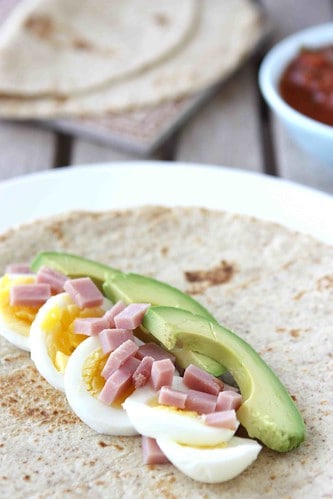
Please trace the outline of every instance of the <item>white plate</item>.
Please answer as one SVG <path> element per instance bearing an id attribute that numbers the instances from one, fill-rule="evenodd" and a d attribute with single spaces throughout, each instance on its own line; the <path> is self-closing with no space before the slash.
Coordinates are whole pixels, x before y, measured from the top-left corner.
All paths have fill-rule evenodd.
<path id="1" fill-rule="evenodd" d="M 333 198 L 326 194 L 290 182 L 259 174 L 225 167 L 149 161 L 139 162 L 100 164 L 58 169 L 19 177 L 0 183 L 0 232 L 24 222 L 74 209 L 97 210 L 138 206 L 143 204 L 184 205 L 193 205 L 226 210 L 233 212 L 252 215 L 260 218 L 277 222 L 296 230 L 308 233 L 326 242 L 333 243 Z"/>

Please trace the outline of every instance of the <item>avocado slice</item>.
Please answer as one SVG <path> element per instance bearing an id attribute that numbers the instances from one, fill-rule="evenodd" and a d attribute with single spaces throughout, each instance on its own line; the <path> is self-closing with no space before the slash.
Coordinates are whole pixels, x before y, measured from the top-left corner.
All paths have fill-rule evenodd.
<path id="1" fill-rule="evenodd" d="M 32 262 L 31 267 L 34 272 L 37 272 L 40 267 L 44 265 L 60 272 L 73 278 L 85 276 L 89 276 L 94 281 L 98 287 L 102 290 L 102 286 L 105 280 L 110 277 L 117 274 L 122 274 L 119 270 L 113 268 L 95 261 L 87 259 L 83 257 L 69 253 L 55 252 L 42 252 L 37 255 Z"/>
<path id="2" fill-rule="evenodd" d="M 59 271 L 73 278 L 84 276 L 89 276 L 109 299 L 114 303 L 120 299 L 127 304 L 135 302 L 143 302 L 155 305 L 163 305 L 179 307 L 204 316 L 213 322 L 215 319 L 205 308 L 192 298 L 176 288 L 157 280 L 133 273 L 126 274 L 116 269 L 89 259 L 69 253 L 49 251 L 39 253 L 32 262 L 31 268 L 35 273 L 43 265 Z M 192 362 L 200 367 L 217 376 L 225 372 L 225 368 L 215 361 L 197 353 L 179 350 L 176 356 L 179 367 L 185 368 Z M 154 341 L 154 338 L 141 328 L 137 335 L 144 341 Z"/>
<path id="3" fill-rule="evenodd" d="M 180 348 L 175 348 L 170 351 L 176 358 L 176 364 L 178 368 L 185 369 L 191 364 L 193 364 L 202 369 L 208 372 L 217 378 L 226 372 L 225 367 L 215 360 L 200 353 L 187 350 Z M 153 340 L 155 339 L 153 336 Z"/>
<path id="4" fill-rule="evenodd" d="M 243 398 L 243 402 L 237 413 L 239 420 L 250 436 L 258 439 L 271 449 L 281 452 L 286 452 L 298 446 L 305 438 L 305 426 L 302 418 L 295 404 L 280 380 L 255 351 L 252 347 L 234 333 L 215 322 L 211 322 L 205 317 L 194 315 L 187 311 L 170 307 L 159 306 L 148 309 L 143 320 L 143 326 L 166 348 L 171 351 L 175 348 L 180 348 L 198 352 L 223 364 L 232 375 L 239 386 Z"/>
<path id="5" fill-rule="evenodd" d="M 149 303 L 152 305 L 160 305 L 180 308 L 202 316 L 215 323 L 216 319 L 210 314 L 208 310 L 190 296 L 182 292 L 178 289 L 170 285 L 152 278 L 133 273 L 119 273 L 108 277 L 103 286 L 104 293 L 111 301 L 115 302 L 121 300 L 126 303 L 139 302 Z M 218 377 L 227 370 L 220 363 L 199 353 L 178 349 L 176 353 L 172 352 L 176 356 L 178 366 L 185 369 L 191 362 Z M 145 342 L 149 336 L 146 331 L 142 331 L 143 335 L 138 332 L 138 336 Z"/>
<path id="6" fill-rule="evenodd" d="M 212 314 L 204 307 L 190 296 L 184 293 L 178 289 L 170 285 L 158 280 L 138 274 L 132 273 L 118 273 L 107 277 L 103 287 L 105 294 L 111 301 L 115 302 L 121 300 L 126 303 L 139 302 L 149 303 L 152 305 L 162 305 L 180 308 L 205 317 L 211 321 L 216 321 Z"/>

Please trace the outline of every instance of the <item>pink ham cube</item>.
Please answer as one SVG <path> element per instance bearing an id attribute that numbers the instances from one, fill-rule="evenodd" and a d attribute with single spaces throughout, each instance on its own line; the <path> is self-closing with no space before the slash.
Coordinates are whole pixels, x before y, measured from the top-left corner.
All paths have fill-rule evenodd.
<path id="1" fill-rule="evenodd" d="M 148 464 L 163 464 L 170 463 L 168 459 L 161 450 L 157 443 L 155 439 L 146 436 L 142 436 L 142 445 L 143 463 L 147 465 Z"/>
<path id="2" fill-rule="evenodd" d="M 54 293 L 60 293 L 63 291 L 65 282 L 68 278 L 67 276 L 61 273 L 46 266 L 42 266 L 38 271 L 36 277 L 36 283 L 45 283 L 50 285 L 51 289 Z"/>
<path id="3" fill-rule="evenodd" d="M 130 329 L 134 329 L 138 327 L 141 323 L 143 318 L 146 311 L 150 305 L 143 303 L 132 303 L 119 313 L 114 318 L 115 327 L 120 328 Z"/>
<path id="4" fill-rule="evenodd" d="M 234 410 L 238 410 L 240 406 L 242 403 L 242 396 L 238 393 L 234 391 L 228 390 L 224 390 L 226 391 L 219 392 L 217 400 L 216 411 L 224 411 L 233 409 Z"/>
<path id="5" fill-rule="evenodd" d="M 175 367 L 173 363 L 172 363 L 170 359 L 161 359 L 163 360 L 154 361 L 152 365 L 151 375 L 151 379 L 152 385 L 155 391 L 157 391 L 163 386 L 172 386 L 173 377 L 175 372 Z"/>
<path id="6" fill-rule="evenodd" d="M 5 273 L 16 274 L 31 274 L 33 273 L 29 264 L 27 263 L 13 263 L 8 265 L 7 265 L 5 269 Z"/>
<path id="7" fill-rule="evenodd" d="M 51 296 L 51 287 L 47 284 L 20 284 L 10 287 L 10 306 L 19 306 L 38 307 L 44 304 Z"/>
<path id="8" fill-rule="evenodd" d="M 163 386 L 160 390 L 158 400 L 159 404 L 167 405 L 181 409 L 185 409 L 186 405 L 187 396 L 188 396 L 186 392 L 183 392 L 179 390 L 174 389 L 168 386 Z"/>
<path id="9" fill-rule="evenodd" d="M 108 378 L 100 393 L 98 397 L 100 401 L 108 405 L 112 403 L 118 399 L 123 397 L 128 391 L 132 385 L 132 376 L 135 371 L 139 365 L 140 361 L 134 357 L 130 357 L 127 361 Z"/>
<path id="10" fill-rule="evenodd" d="M 133 357 L 139 348 L 133 340 L 127 340 L 120 345 L 117 349 L 111 352 L 101 373 L 106 380 L 108 378 L 131 357 Z M 135 359 L 138 360 L 138 364 L 140 363 L 139 359 Z"/>
<path id="11" fill-rule="evenodd" d="M 126 308 L 126 305 L 121 301 L 119 301 L 113 305 L 110 309 L 105 312 L 104 316 L 108 321 L 109 323 L 108 328 L 115 328 L 114 317 L 117 315 Z"/>
<path id="12" fill-rule="evenodd" d="M 145 385 L 149 380 L 151 376 L 151 371 L 154 360 L 152 357 L 146 356 L 141 361 L 133 375 L 133 380 L 135 389 L 139 388 Z"/>
<path id="13" fill-rule="evenodd" d="M 195 390 L 189 390 L 187 396 L 185 404 L 185 408 L 188 410 L 194 411 L 200 414 L 204 414 L 214 412 L 216 408 L 217 398 L 216 396 L 208 393 Z"/>
<path id="14" fill-rule="evenodd" d="M 154 358 L 154 360 L 160 360 L 168 358 L 169 358 L 174 364 L 176 359 L 175 358 L 172 354 L 156 344 L 151 342 L 149 342 L 142 345 L 140 346 L 138 351 L 137 354 L 137 358 L 141 359 L 145 357 L 146 356 L 150 356 Z"/>
<path id="15" fill-rule="evenodd" d="M 82 278 L 72 279 L 68 279 L 64 284 L 64 289 L 72 298 L 77 305 L 81 308 L 88 308 L 102 306 L 104 299 L 103 294 L 99 290 L 92 280 L 88 277 L 84 277 Z"/>
<path id="16" fill-rule="evenodd" d="M 108 353 L 113 351 L 118 348 L 121 344 L 128 340 L 134 341 L 134 336 L 132 331 L 127 329 L 119 329 L 113 328 L 111 329 L 107 328 L 99 332 L 98 336 L 102 349 L 104 353 Z M 105 315 L 103 318 L 105 319 Z"/>
<path id="17" fill-rule="evenodd" d="M 204 392 L 216 395 L 223 389 L 223 383 L 212 375 L 192 364 L 190 364 L 185 370 L 183 380 L 184 384 L 188 387 L 195 390 Z"/>
<path id="18" fill-rule="evenodd" d="M 89 336 L 93 336 L 98 334 L 107 327 L 108 323 L 104 317 L 90 317 L 88 318 L 78 318 L 74 320 L 73 328 L 73 332 L 77 334 L 81 334 Z"/>
<path id="19" fill-rule="evenodd" d="M 234 431 L 238 428 L 239 424 L 234 410 L 230 410 L 226 411 L 221 411 L 202 415 L 202 418 L 206 425 L 217 427 L 229 429 Z"/>

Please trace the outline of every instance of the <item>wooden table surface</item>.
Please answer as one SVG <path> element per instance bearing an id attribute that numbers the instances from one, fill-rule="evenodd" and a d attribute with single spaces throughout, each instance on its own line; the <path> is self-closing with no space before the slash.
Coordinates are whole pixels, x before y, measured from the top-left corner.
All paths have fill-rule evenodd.
<path id="1" fill-rule="evenodd" d="M 260 0 L 272 24 L 272 35 L 262 54 L 250 61 L 237 72 L 206 105 L 201 108 L 177 133 L 151 157 L 155 159 L 222 165 L 232 168 L 240 168 L 278 176 L 328 192 L 333 193 L 333 169 L 321 164 L 300 150 L 292 141 L 278 121 L 272 116 L 260 95 L 257 83 L 257 75 L 260 58 L 270 46 L 289 34 L 310 26 L 333 20 L 333 0 L 328 0 Z M 2 121 L 0 125 L 0 180 L 28 173 L 69 165 L 130 160 L 137 158 L 127 153 L 117 151 L 110 147 L 64 134 L 57 133 L 32 125 L 11 123 Z"/>

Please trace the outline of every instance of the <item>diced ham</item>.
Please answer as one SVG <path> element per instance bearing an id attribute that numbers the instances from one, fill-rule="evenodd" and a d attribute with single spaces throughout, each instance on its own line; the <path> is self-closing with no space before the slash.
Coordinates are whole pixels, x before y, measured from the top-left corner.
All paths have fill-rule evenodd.
<path id="1" fill-rule="evenodd" d="M 233 410 L 226 410 L 228 411 L 211 412 L 213 413 L 203 414 L 202 418 L 206 425 L 224 428 L 232 430 L 237 430 L 239 423 L 236 416 L 236 412 Z"/>
<path id="2" fill-rule="evenodd" d="M 78 318 L 74 320 L 73 328 L 73 332 L 77 334 L 81 334 L 89 336 L 93 336 L 98 334 L 107 328 L 108 324 L 107 320 L 103 317 L 89 317 L 85 318 Z"/>
<path id="3" fill-rule="evenodd" d="M 170 359 L 164 359 L 158 360 L 153 362 L 152 366 L 151 375 L 151 379 L 152 385 L 155 391 L 157 391 L 163 386 L 172 386 L 173 377 L 175 372 L 175 367 Z"/>
<path id="4" fill-rule="evenodd" d="M 126 306 L 122 301 L 119 301 L 113 305 L 110 309 L 105 312 L 104 316 L 108 321 L 109 323 L 108 328 L 115 328 L 114 317 L 127 307 Z"/>
<path id="5" fill-rule="evenodd" d="M 216 408 L 217 398 L 216 396 L 208 393 L 191 389 L 188 391 L 186 400 L 185 405 L 186 410 L 194 411 L 200 414 L 204 414 L 214 412 Z"/>
<path id="6" fill-rule="evenodd" d="M 150 464 L 165 464 L 170 462 L 158 445 L 155 439 L 146 436 L 142 436 L 142 447 L 143 463 L 147 465 Z"/>
<path id="7" fill-rule="evenodd" d="M 154 358 L 154 360 L 160 360 L 169 358 L 174 364 L 175 362 L 175 357 L 169 352 L 164 349 L 158 345 L 154 343 L 146 343 L 145 344 L 140 346 L 136 356 L 140 359 L 144 358 L 146 356 L 150 356 Z"/>
<path id="8" fill-rule="evenodd" d="M 92 280 L 88 277 L 82 277 L 84 278 L 69 279 L 65 281 L 64 285 L 64 289 L 73 299 L 76 304 L 81 308 L 87 308 L 101 306 L 104 300 L 103 294 L 99 290 Z"/>
<path id="9" fill-rule="evenodd" d="M 47 284 L 19 284 L 11 287 L 10 292 L 10 306 L 26 306 L 37 307 L 43 305 L 51 296 L 51 287 Z"/>
<path id="10" fill-rule="evenodd" d="M 100 331 L 98 336 L 100 341 L 101 347 L 104 353 L 107 353 L 111 352 L 117 348 L 123 343 L 128 340 L 134 341 L 134 336 L 132 331 L 127 329 L 105 328 L 104 330 Z M 103 318 L 107 321 L 104 314 Z"/>
<path id="11" fill-rule="evenodd" d="M 151 356 L 145 356 L 141 361 L 133 375 L 133 380 L 135 389 L 139 388 L 143 386 L 147 383 L 151 376 L 151 371 L 154 360 Z"/>
<path id="12" fill-rule="evenodd" d="M 114 318 L 115 327 L 119 328 L 134 329 L 138 327 L 141 323 L 144 315 L 146 311 L 150 305 L 143 303 L 133 303 L 128 305 L 124 310 L 117 314 Z"/>
<path id="13" fill-rule="evenodd" d="M 127 340 L 117 348 L 112 352 L 111 352 L 101 373 L 104 378 L 107 379 L 120 367 L 126 362 L 129 358 L 134 356 L 138 349 L 138 347 L 133 340 Z M 135 359 L 138 360 L 138 364 L 140 363 L 139 359 Z"/>
<path id="14" fill-rule="evenodd" d="M 187 393 L 179 390 L 176 390 L 168 386 L 163 386 L 160 390 L 158 400 L 159 404 L 167 405 L 181 409 L 185 409 L 186 402 L 187 398 Z"/>
<path id="15" fill-rule="evenodd" d="M 223 389 L 227 391 L 232 391 L 238 393 L 239 393 L 239 389 L 237 387 L 224 383 L 224 385 Z"/>
<path id="16" fill-rule="evenodd" d="M 106 404 L 111 404 L 117 399 L 122 398 L 128 391 L 132 385 L 132 376 L 135 371 L 139 365 L 140 361 L 134 357 L 130 357 L 127 361 L 108 378 L 100 393 L 98 397 L 100 401 Z"/>
<path id="17" fill-rule="evenodd" d="M 217 399 L 216 411 L 225 411 L 233 409 L 234 410 L 238 410 L 238 409 L 242 403 L 242 397 L 240 394 L 230 390 L 226 390 L 219 393 Z"/>
<path id="18" fill-rule="evenodd" d="M 31 274 L 33 273 L 29 264 L 27 263 L 13 263 L 8 265 L 7 265 L 5 269 L 5 273 L 14 274 Z"/>
<path id="19" fill-rule="evenodd" d="M 186 386 L 192 389 L 216 395 L 223 389 L 223 383 L 212 375 L 192 364 L 190 364 L 185 370 L 183 378 L 183 381 Z"/>
<path id="20" fill-rule="evenodd" d="M 45 266 L 42 266 L 38 271 L 36 277 L 36 282 L 41 283 L 50 284 L 51 289 L 54 293 L 58 293 L 62 292 L 64 288 L 64 284 L 68 277 L 62 273 Z"/>

